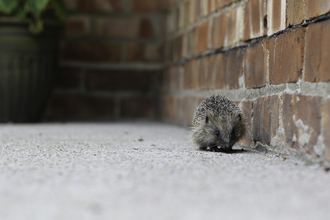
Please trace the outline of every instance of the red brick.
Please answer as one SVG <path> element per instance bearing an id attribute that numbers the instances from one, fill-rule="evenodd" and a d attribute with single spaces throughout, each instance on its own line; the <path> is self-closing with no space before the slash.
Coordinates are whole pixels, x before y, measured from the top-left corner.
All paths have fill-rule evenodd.
<path id="1" fill-rule="evenodd" d="M 91 12 L 100 11 L 104 12 L 121 11 L 123 7 L 122 6 L 122 0 L 64 0 L 64 2 L 69 9 L 71 10 L 85 12 Z"/>
<path id="2" fill-rule="evenodd" d="M 161 28 L 160 32 L 160 36 L 166 36 L 168 32 L 167 19 L 163 19 L 163 20 L 159 22 L 160 27 L 161 26 L 160 30 Z"/>
<path id="3" fill-rule="evenodd" d="M 191 75 L 192 77 L 193 65 L 193 61 L 191 60 L 192 61 L 188 61 L 184 64 L 183 81 L 183 89 L 190 89 L 192 86 L 192 79 Z"/>
<path id="4" fill-rule="evenodd" d="M 173 118 L 175 119 L 176 123 L 181 125 L 185 125 L 185 122 L 183 112 L 183 108 L 182 97 L 178 96 L 175 96 L 175 104 L 174 113 L 173 111 L 174 116 Z"/>
<path id="5" fill-rule="evenodd" d="M 203 17 L 207 16 L 209 12 L 208 7 L 208 1 L 206 0 L 201 0 L 200 3 L 201 10 L 200 12 L 200 16 Z"/>
<path id="6" fill-rule="evenodd" d="M 230 4 L 236 0 L 215 0 L 215 8 L 217 9 L 222 8 Z"/>
<path id="7" fill-rule="evenodd" d="M 184 5 L 184 26 L 188 26 L 190 24 L 191 18 L 191 7 L 192 1 L 187 1 Z"/>
<path id="8" fill-rule="evenodd" d="M 330 2 L 327 0 L 291 0 L 293 1 L 288 1 L 287 8 L 287 26 L 292 25 L 296 25 L 301 23 L 306 20 L 310 20 L 330 12 Z"/>
<path id="9" fill-rule="evenodd" d="M 259 98 L 253 102 L 253 140 L 255 141 L 259 141 L 263 143 L 265 142 L 264 139 L 264 126 L 263 122 L 264 112 L 264 98 Z"/>
<path id="10" fill-rule="evenodd" d="M 265 9 L 266 3 L 266 1 L 264 0 L 252 0 L 251 3 L 252 3 L 252 7 L 251 11 L 252 11 L 251 17 L 252 30 L 254 34 L 255 37 L 257 35 L 262 36 L 263 31 L 259 31 L 263 28 L 263 19 L 266 13 Z"/>
<path id="11" fill-rule="evenodd" d="M 177 14 L 175 12 L 171 12 L 171 14 L 170 12 L 166 19 L 166 27 L 167 31 L 166 33 L 168 34 L 172 33 L 176 30 L 177 22 L 177 17 L 176 19 Z"/>
<path id="12" fill-rule="evenodd" d="M 61 61 L 71 61 L 92 62 L 119 62 L 121 58 L 121 45 L 114 43 L 92 42 L 84 41 L 72 41 L 68 40 L 61 43 Z"/>
<path id="13" fill-rule="evenodd" d="M 281 20 L 282 7 L 282 3 L 284 3 L 280 0 L 273 0 L 272 11 L 272 27 L 273 33 L 278 31 L 281 30 L 281 25 L 282 19 Z"/>
<path id="14" fill-rule="evenodd" d="M 328 0 L 306 0 L 307 2 L 307 6 L 306 19 L 309 20 L 311 19 L 327 13 L 330 12 L 330 1 Z"/>
<path id="15" fill-rule="evenodd" d="M 249 89 L 250 88 L 255 88 L 262 87 L 266 85 L 267 59 L 266 42 L 264 40 L 246 48 L 245 57 L 244 67 L 245 79 L 245 87 Z"/>
<path id="16" fill-rule="evenodd" d="M 168 2 L 163 0 L 131 0 L 131 6 L 133 11 L 144 12 L 165 12 L 168 8 Z"/>
<path id="17" fill-rule="evenodd" d="M 113 98 L 102 97 L 83 95 L 76 95 L 64 94 L 62 95 L 54 95 L 50 102 L 47 114 L 47 118 L 58 119 L 56 120 L 63 119 L 96 119 L 100 118 L 105 119 L 114 119 L 114 106 L 115 106 Z"/>
<path id="18" fill-rule="evenodd" d="M 198 72 L 199 72 L 199 89 L 205 89 L 209 88 L 209 74 L 208 69 L 209 65 L 208 61 L 208 57 L 204 56 L 206 57 L 201 58 L 200 60 Z"/>
<path id="19" fill-rule="evenodd" d="M 180 81 L 180 71 L 179 66 L 173 66 L 169 68 L 170 80 L 169 84 L 170 88 L 170 90 L 179 90 L 181 88 Z"/>
<path id="20" fill-rule="evenodd" d="M 169 111 L 167 110 L 169 110 L 168 106 L 169 108 L 168 100 L 168 96 L 164 95 L 162 97 L 161 95 L 160 102 L 160 110 L 161 110 L 160 114 L 160 118 L 163 120 L 168 120 L 169 116 L 167 115 L 169 115 Z"/>
<path id="21" fill-rule="evenodd" d="M 194 17 L 193 21 L 195 21 L 195 22 L 199 20 L 201 17 L 201 3 L 199 3 L 203 0 L 191 0 L 194 5 L 194 14 L 193 18 Z"/>
<path id="22" fill-rule="evenodd" d="M 209 61 L 209 65 L 208 69 L 209 73 L 209 85 L 210 89 L 223 89 L 224 85 L 224 65 L 223 54 L 219 54 L 221 53 L 210 56 Z"/>
<path id="23" fill-rule="evenodd" d="M 71 36 L 79 36 L 86 35 L 90 34 L 90 20 L 88 17 L 84 16 L 70 16 L 68 20 L 66 21 L 65 26 L 66 31 L 66 35 Z"/>
<path id="24" fill-rule="evenodd" d="M 243 40 L 246 41 L 252 38 L 251 36 L 252 31 L 251 19 L 252 14 L 251 11 L 251 2 L 247 2 L 244 9 L 244 29 Z"/>
<path id="25" fill-rule="evenodd" d="M 208 77 L 207 80 L 207 84 L 209 89 L 215 89 L 215 82 L 216 68 L 216 54 L 208 56 L 207 61 L 208 65 L 207 69 L 208 73 L 207 72 Z"/>
<path id="26" fill-rule="evenodd" d="M 238 41 L 237 24 L 237 9 L 233 10 L 229 11 L 231 12 L 226 13 L 226 25 L 225 29 L 226 31 L 226 35 L 225 40 L 226 38 L 225 45 L 226 46 L 234 46 Z"/>
<path id="27" fill-rule="evenodd" d="M 194 32 L 192 31 L 187 31 L 189 32 L 185 32 L 182 36 L 182 58 L 186 58 L 192 56 L 194 53 Z"/>
<path id="28" fill-rule="evenodd" d="M 146 61 L 155 62 L 159 62 L 163 61 L 164 57 L 163 58 L 164 50 L 164 49 L 162 45 L 155 43 L 154 44 L 150 43 L 145 45 L 144 46 L 144 57 Z"/>
<path id="29" fill-rule="evenodd" d="M 239 87 L 239 78 L 243 76 L 243 62 L 244 50 L 240 48 L 239 49 L 235 49 L 228 51 L 224 54 L 224 88 L 229 89 L 238 89 Z"/>
<path id="30" fill-rule="evenodd" d="M 173 48 L 172 61 L 178 61 L 182 59 L 183 40 L 183 36 L 181 36 L 177 37 L 177 38 L 173 40 Z"/>
<path id="31" fill-rule="evenodd" d="M 254 0 L 247 2 L 247 3 L 245 7 L 244 28 L 244 35 L 243 40 L 249 40 L 249 39 L 263 36 L 265 32 L 265 28 L 264 19 L 267 13 L 266 8 L 267 7 L 266 0 Z"/>
<path id="32" fill-rule="evenodd" d="M 156 21 L 147 18 L 131 17 L 110 17 L 108 18 L 101 18 L 97 19 L 97 31 L 98 35 L 105 37 L 124 38 L 132 39 L 133 38 L 155 38 L 156 34 L 155 31 Z"/>
<path id="33" fill-rule="evenodd" d="M 126 45 L 126 61 L 131 62 L 144 62 L 146 61 L 145 56 L 145 45 L 143 44 L 133 44 L 131 43 Z"/>
<path id="34" fill-rule="evenodd" d="M 244 101 L 239 105 L 241 105 L 241 109 L 244 115 L 245 115 L 246 121 L 246 126 L 247 133 L 245 136 L 242 141 L 240 141 L 241 144 L 247 146 L 249 146 L 252 139 L 253 139 L 252 128 L 253 109 L 253 102 L 251 101 Z"/>
<path id="35" fill-rule="evenodd" d="M 306 16 L 306 1 L 309 1 L 307 0 L 292 0 L 287 2 L 287 7 L 286 5 L 287 10 L 286 17 L 286 26 L 290 26 L 296 25 L 301 23 L 305 20 Z"/>
<path id="36" fill-rule="evenodd" d="M 194 115 L 195 110 L 201 102 L 203 99 L 204 98 L 188 97 L 186 96 L 182 98 L 182 109 L 183 121 L 183 125 L 188 126 L 192 126 L 192 122 Z"/>
<path id="37" fill-rule="evenodd" d="M 192 56 L 195 55 L 196 48 L 195 47 L 195 37 L 196 39 L 195 32 L 195 28 L 192 29 L 192 30 L 188 32 L 188 56 Z"/>
<path id="38" fill-rule="evenodd" d="M 180 30 L 184 28 L 185 26 L 185 13 L 184 15 L 185 11 L 184 5 L 180 4 L 178 8 L 178 13 L 179 11 L 178 18 L 178 30 Z"/>
<path id="39" fill-rule="evenodd" d="M 195 41 L 196 40 L 195 44 L 196 44 L 197 53 L 201 53 L 205 51 L 207 49 L 209 38 L 209 22 L 205 22 L 196 28 L 196 34 L 195 32 L 196 37 Z"/>
<path id="40" fill-rule="evenodd" d="M 66 68 L 63 67 L 59 69 L 56 79 L 56 83 L 55 87 L 57 88 L 66 89 L 77 89 L 80 87 L 81 71 L 80 69 L 74 68 L 70 68 L 66 67 Z"/>
<path id="41" fill-rule="evenodd" d="M 234 2 L 235 1 L 237 0 L 223 0 L 225 3 L 226 4 L 228 5 Z"/>
<path id="42" fill-rule="evenodd" d="M 296 82 L 300 78 L 302 74 L 304 54 L 305 34 L 306 28 L 302 27 L 284 33 L 278 36 L 267 39 L 267 47 L 269 54 L 269 78 L 270 84 L 279 84 L 292 82 Z"/>
<path id="43" fill-rule="evenodd" d="M 220 9 L 220 8 L 224 7 L 224 0 L 215 0 L 215 7 L 216 9 Z"/>
<path id="44" fill-rule="evenodd" d="M 166 95 L 161 98 L 161 117 L 167 121 L 174 122 L 178 122 L 182 119 L 179 112 L 180 112 L 181 100 L 180 98 L 175 96 L 170 96 Z"/>
<path id="45" fill-rule="evenodd" d="M 164 45 L 164 61 L 168 62 L 171 61 L 172 61 L 173 47 L 173 41 L 169 41 L 171 40 L 167 41 L 166 41 Z"/>
<path id="46" fill-rule="evenodd" d="M 253 106 L 253 137 L 254 141 L 259 141 L 264 144 L 270 145 L 271 141 L 277 141 L 278 132 L 279 126 L 279 121 L 280 101 L 277 95 L 273 96 L 270 96 L 258 99 L 254 101 Z"/>
<path id="47" fill-rule="evenodd" d="M 153 77 L 155 76 L 155 72 L 134 71 L 108 70 L 110 71 L 100 70 L 89 70 L 86 74 L 86 87 L 88 90 L 99 91 L 136 91 L 136 90 L 145 92 L 150 91 L 153 84 Z"/>
<path id="48" fill-rule="evenodd" d="M 183 88 L 186 89 L 197 89 L 198 87 L 198 77 L 199 77 L 198 73 L 198 69 L 196 69 L 196 66 L 198 66 L 197 60 L 193 60 L 186 62 L 184 65 L 183 82 Z"/>
<path id="49" fill-rule="evenodd" d="M 139 32 L 139 36 L 142 38 L 156 38 L 157 36 L 155 29 L 156 25 L 160 25 L 161 24 L 156 24 L 156 21 L 146 18 L 142 18 L 140 23 Z"/>
<path id="50" fill-rule="evenodd" d="M 178 7 L 175 11 L 174 17 L 173 18 L 174 22 L 173 27 L 173 31 L 175 31 L 179 30 L 179 24 L 180 14 L 180 10 Z"/>
<path id="51" fill-rule="evenodd" d="M 303 152 L 311 154 L 315 154 L 314 147 L 316 145 L 318 138 L 320 134 L 321 120 L 321 105 L 322 97 L 313 97 L 298 95 L 285 94 L 283 102 L 283 123 L 285 135 L 285 143 L 289 146 Z"/>
<path id="52" fill-rule="evenodd" d="M 323 117 L 323 121 L 322 125 L 323 129 L 323 136 L 325 148 L 325 158 L 326 160 L 330 160 L 330 99 L 328 99 L 324 107 L 322 117 Z"/>
<path id="53" fill-rule="evenodd" d="M 215 4 L 216 0 L 208 0 L 208 13 L 210 13 L 214 12 L 216 8 L 215 9 Z"/>
<path id="54" fill-rule="evenodd" d="M 126 98 L 121 98 L 119 102 L 120 102 L 120 118 L 150 118 L 154 116 L 154 103 L 152 98 L 138 97 L 130 97 Z"/>
<path id="55" fill-rule="evenodd" d="M 187 32 L 183 34 L 182 39 L 182 57 L 184 58 L 188 57 L 189 53 L 188 54 L 188 49 L 189 37 L 188 32 Z"/>
<path id="56" fill-rule="evenodd" d="M 330 81 L 330 48 L 329 40 L 330 38 L 330 19 L 322 22 L 309 25 L 307 30 L 306 39 L 306 45 L 305 68 L 305 80 L 311 82 Z"/>
<path id="57" fill-rule="evenodd" d="M 193 85 L 192 89 L 200 89 L 200 78 L 201 72 L 200 74 L 201 59 L 194 59 L 193 62 L 193 66 L 192 77 L 191 75 L 193 81 L 191 82 L 193 82 L 192 87 Z"/>
<path id="58" fill-rule="evenodd" d="M 167 0 L 168 2 L 168 4 L 169 8 L 173 7 L 175 7 L 173 6 L 177 4 L 179 0 Z"/>
<path id="59" fill-rule="evenodd" d="M 154 62 L 161 61 L 159 47 L 157 44 L 141 44 L 131 43 L 126 45 L 126 61 L 131 62 Z"/>
<path id="60" fill-rule="evenodd" d="M 214 18 L 211 27 L 211 34 L 209 47 L 212 49 L 218 49 L 223 47 L 224 43 L 225 36 L 226 30 L 226 16 L 227 15 L 223 14 L 219 16 Z"/>
<path id="61" fill-rule="evenodd" d="M 279 123 L 280 101 L 280 100 L 278 96 L 270 96 L 272 97 L 267 97 L 265 98 L 264 107 L 264 125 L 265 133 L 264 131 L 265 136 L 264 137 L 265 143 L 269 145 L 274 138 L 277 137 L 278 133 Z M 274 140 L 277 141 L 277 139 Z"/>
<path id="62" fill-rule="evenodd" d="M 174 116 L 173 118 L 175 119 L 176 123 L 182 125 L 187 126 L 187 123 L 185 123 L 184 115 L 183 110 L 183 104 L 182 100 L 183 98 L 179 96 L 175 96 L 175 101 Z"/>
<path id="63" fill-rule="evenodd" d="M 166 91 L 177 90 L 180 88 L 181 88 L 180 81 L 179 67 L 177 66 L 166 67 L 162 72 L 161 85 L 162 90 Z"/>
<path id="64" fill-rule="evenodd" d="M 161 76 L 161 88 L 163 91 L 167 91 L 170 90 L 170 85 L 171 79 L 170 72 L 170 68 L 166 68 L 162 71 Z"/>

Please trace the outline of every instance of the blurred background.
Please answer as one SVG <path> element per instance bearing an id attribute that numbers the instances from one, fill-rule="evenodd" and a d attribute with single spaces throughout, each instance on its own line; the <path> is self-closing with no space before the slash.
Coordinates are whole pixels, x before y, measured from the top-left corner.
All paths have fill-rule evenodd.
<path id="1" fill-rule="evenodd" d="M 68 121 L 124 120 L 129 119 L 155 119 L 158 114 L 158 94 L 160 72 L 163 66 L 163 45 L 165 33 L 165 15 L 167 8 L 167 1 L 161 0 L 16 0 L 10 1 L 0 0 L 0 122 Z M 58 25 L 59 20 L 64 26 Z M 50 89 L 55 84 L 54 90 Z"/>
<path id="2" fill-rule="evenodd" d="M 142 118 L 147 119 L 155 118 L 157 114 L 157 82 L 162 65 L 162 44 L 165 35 L 164 31 L 165 14 L 167 5 L 165 0 L 63 0 L 70 13 L 68 19 L 65 23 L 65 35 L 60 44 L 60 66 L 54 92 L 45 115 L 44 120 L 109 120 Z"/>

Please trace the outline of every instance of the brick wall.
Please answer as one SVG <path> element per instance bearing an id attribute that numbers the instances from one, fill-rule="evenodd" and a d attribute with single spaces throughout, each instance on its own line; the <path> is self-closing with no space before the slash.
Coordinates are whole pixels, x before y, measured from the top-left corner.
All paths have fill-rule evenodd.
<path id="1" fill-rule="evenodd" d="M 222 94 L 227 96 L 237 103 L 243 110 L 247 118 L 249 134 L 241 143 L 245 145 L 255 146 L 261 145 L 271 150 L 285 153 L 289 152 L 306 156 L 321 161 L 330 161 L 330 55 L 330 0 L 324 0 L 171 0 L 169 7 L 169 13 L 166 20 L 166 39 L 164 51 L 164 56 L 166 67 L 162 74 L 161 92 L 160 99 L 162 120 L 187 126 L 191 125 L 194 110 L 205 97 L 214 94 Z"/>
<path id="2" fill-rule="evenodd" d="M 126 0 L 65 0 L 71 12 L 69 20 L 66 24 L 66 35 L 61 44 L 61 66 L 55 92 L 47 112 L 47 118 L 54 120 L 104 120 L 142 118 L 160 118 L 161 120 L 190 127 L 195 107 L 206 97 L 213 94 L 225 94 L 242 108 L 248 121 L 248 136 L 240 143 L 254 147 L 260 145 L 277 152 L 308 155 L 321 161 L 330 161 L 330 43 L 330 0 Z"/>
<path id="3" fill-rule="evenodd" d="M 160 0 L 64 0 L 70 11 L 70 15 L 66 25 L 66 33 L 61 43 L 60 64 L 56 86 L 53 97 L 49 105 L 46 115 L 46 119 L 51 120 L 110 120 L 140 118 L 155 118 L 157 111 L 157 81 L 162 64 L 162 47 L 164 39 L 165 15 L 167 8 L 166 1 Z"/>

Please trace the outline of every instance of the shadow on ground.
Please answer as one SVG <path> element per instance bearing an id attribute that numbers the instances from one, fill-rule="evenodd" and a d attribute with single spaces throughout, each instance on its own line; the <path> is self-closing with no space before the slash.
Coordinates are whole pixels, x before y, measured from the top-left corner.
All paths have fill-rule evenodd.
<path id="1" fill-rule="evenodd" d="M 242 149 L 244 148 L 238 149 L 226 150 L 221 148 L 217 148 L 215 149 L 205 150 L 201 150 L 199 151 L 212 152 L 216 153 L 233 154 L 248 154 L 255 153 L 259 154 L 260 152 L 254 150 L 248 149 Z"/>

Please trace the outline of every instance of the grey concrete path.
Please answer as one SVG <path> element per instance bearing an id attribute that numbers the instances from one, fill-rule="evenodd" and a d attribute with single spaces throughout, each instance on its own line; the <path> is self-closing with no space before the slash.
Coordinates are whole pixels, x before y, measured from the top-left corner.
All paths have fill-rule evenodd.
<path id="1" fill-rule="evenodd" d="M 30 125 L 0 125 L 0 219 L 45 220 L 87 219 L 132 220 L 139 219 L 143 220 L 222 219 L 284 220 L 306 219 L 321 220 L 330 219 L 330 174 L 316 165 L 308 166 L 292 157 L 286 159 L 276 155 L 250 151 L 229 154 L 197 151 L 190 143 L 188 133 L 186 129 L 168 125 L 141 123 L 110 123 L 108 124 L 52 124 Z"/>

